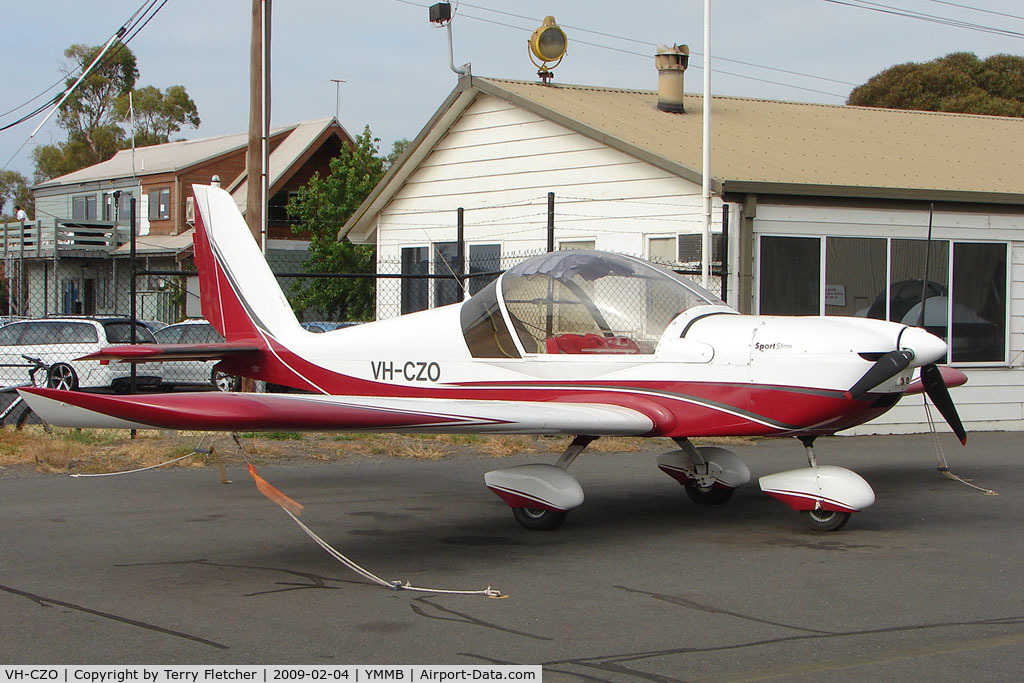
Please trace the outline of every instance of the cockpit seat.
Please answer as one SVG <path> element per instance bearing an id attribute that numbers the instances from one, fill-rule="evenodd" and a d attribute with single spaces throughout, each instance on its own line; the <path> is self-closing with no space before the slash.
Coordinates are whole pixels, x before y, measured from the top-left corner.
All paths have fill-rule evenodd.
<path id="1" fill-rule="evenodd" d="M 592 333 L 582 335 L 569 333 L 546 338 L 546 349 L 549 354 L 628 353 L 639 353 L 639 348 L 635 341 L 626 336 L 617 336 L 607 337 Z"/>

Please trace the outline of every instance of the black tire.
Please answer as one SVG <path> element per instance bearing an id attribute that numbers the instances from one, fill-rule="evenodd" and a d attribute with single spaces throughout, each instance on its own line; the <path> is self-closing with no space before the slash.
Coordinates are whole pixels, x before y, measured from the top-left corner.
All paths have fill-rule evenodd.
<path id="1" fill-rule="evenodd" d="M 238 392 L 241 388 L 241 377 L 232 375 L 213 369 L 211 372 L 211 383 L 218 391 L 227 392 Z"/>
<path id="2" fill-rule="evenodd" d="M 800 512 L 802 518 L 805 524 L 812 530 L 826 532 L 839 530 L 847 523 L 851 515 L 849 512 L 845 512 L 826 510 L 805 510 Z"/>
<path id="3" fill-rule="evenodd" d="M 513 515 L 518 524 L 524 528 L 530 530 L 550 531 L 558 528 L 566 519 L 568 512 L 530 508 L 512 508 Z"/>
<path id="4" fill-rule="evenodd" d="M 71 366 L 65 363 L 56 363 L 49 367 L 47 371 L 47 387 L 74 391 L 78 389 L 79 385 L 79 380 L 76 372 Z"/>
<path id="5" fill-rule="evenodd" d="M 718 505 L 726 502 L 732 497 L 734 490 L 733 488 L 722 486 L 701 487 L 693 484 L 685 484 L 684 486 L 687 494 L 691 500 L 699 504 L 706 505 Z"/>

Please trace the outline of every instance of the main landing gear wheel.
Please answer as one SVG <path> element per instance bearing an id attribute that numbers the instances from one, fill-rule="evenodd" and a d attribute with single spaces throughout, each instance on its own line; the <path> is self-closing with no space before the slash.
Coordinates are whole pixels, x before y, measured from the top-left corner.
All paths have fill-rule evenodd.
<path id="1" fill-rule="evenodd" d="M 530 530 L 538 530 L 545 531 L 557 529 L 566 519 L 568 512 L 563 510 L 558 511 L 554 510 L 520 507 L 512 508 L 513 515 L 518 524 L 524 528 Z"/>
<path id="2" fill-rule="evenodd" d="M 687 494 L 691 500 L 699 504 L 706 505 L 717 505 L 727 502 L 732 496 L 735 489 L 728 487 L 715 485 L 703 487 L 690 483 L 684 485 Z"/>
<path id="3" fill-rule="evenodd" d="M 811 529 L 817 531 L 834 531 L 838 530 L 844 526 L 850 518 L 851 513 L 831 510 L 804 510 L 800 512 L 803 522 Z"/>

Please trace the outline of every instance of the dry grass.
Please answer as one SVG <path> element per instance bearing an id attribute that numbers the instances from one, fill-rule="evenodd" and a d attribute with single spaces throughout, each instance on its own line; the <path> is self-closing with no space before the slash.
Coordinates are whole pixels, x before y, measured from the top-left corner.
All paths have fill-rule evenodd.
<path id="1" fill-rule="evenodd" d="M 29 426 L 20 432 L 9 427 L 0 429 L 0 470 L 14 468 L 32 469 L 45 473 L 101 473 L 122 471 L 162 464 L 200 448 L 202 452 L 173 464 L 174 467 L 200 467 L 213 464 L 217 458 L 210 452 L 211 446 L 224 463 L 235 464 L 248 460 L 260 464 L 275 460 L 306 459 L 327 462 L 368 455 L 435 461 L 454 457 L 484 455 L 501 458 L 519 454 L 558 455 L 569 445 L 571 437 L 512 435 L 409 435 L 358 433 L 333 434 L 251 433 L 239 435 L 237 444 L 229 434 L 205 435 L 194 432 L 139 431 L 134 439 L 127 430 L 53 429 L 49 434 L 39 426 Z M 676 447 L 670 439 L 647 439 L 636 437 L 603 437 L 590 445 L 587 452 L 635 452 L 643 450 L 672 450 Z M 697 445 L 750 446 L 755 439 L 697 439 Z"/>

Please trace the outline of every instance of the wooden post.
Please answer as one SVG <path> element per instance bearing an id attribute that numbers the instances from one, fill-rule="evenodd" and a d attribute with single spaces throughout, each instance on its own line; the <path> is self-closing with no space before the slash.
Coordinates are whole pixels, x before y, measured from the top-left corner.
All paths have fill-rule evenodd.
<path id="1" fill-rule="evenodd" d="M 261 239 L 262 213 L 262 193 L 261 189 L 262 169 L 263 94 L 263 22 L 262 18 L 263 6 L 262 0 L 252 0 L 250 55 L 250 110 L 246 161 L 247 187 L 246 221 L 258 244 Z"/>

